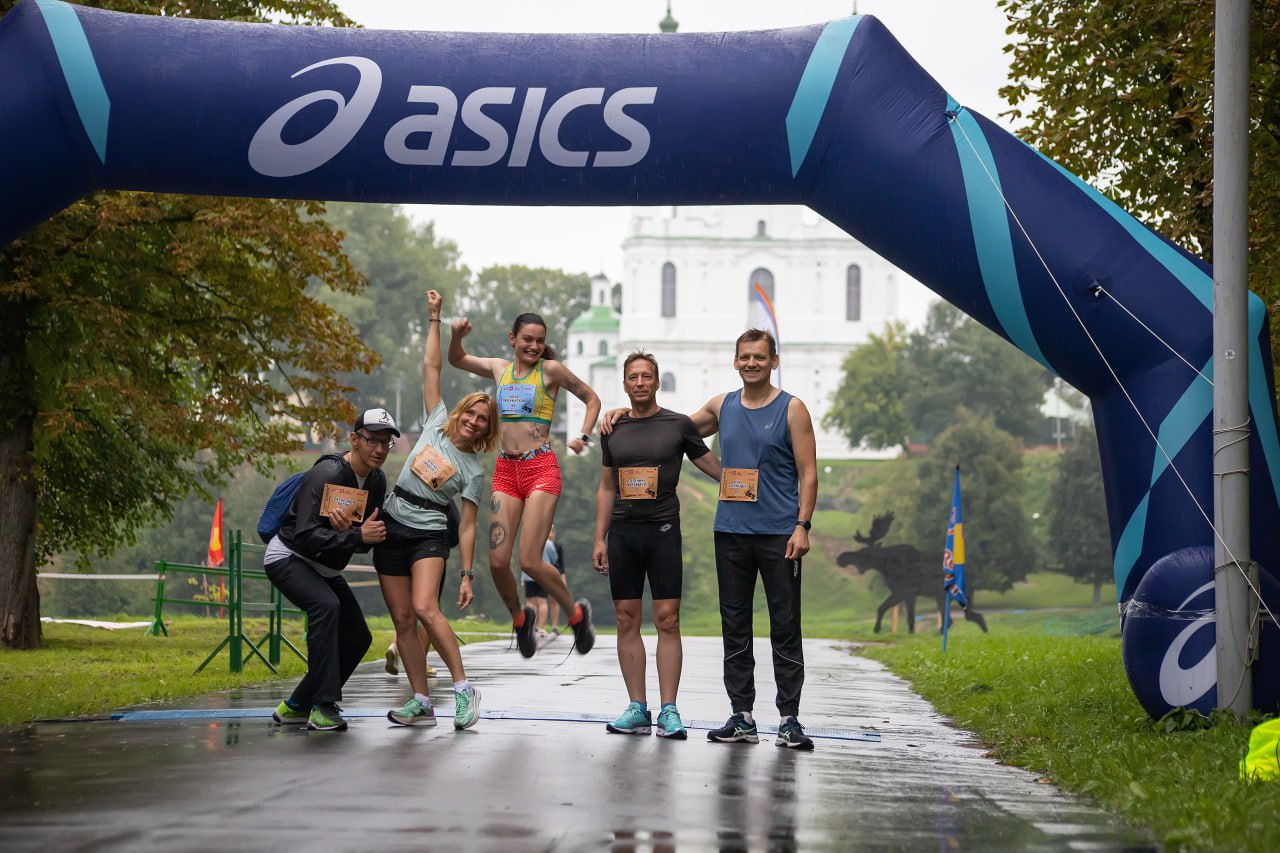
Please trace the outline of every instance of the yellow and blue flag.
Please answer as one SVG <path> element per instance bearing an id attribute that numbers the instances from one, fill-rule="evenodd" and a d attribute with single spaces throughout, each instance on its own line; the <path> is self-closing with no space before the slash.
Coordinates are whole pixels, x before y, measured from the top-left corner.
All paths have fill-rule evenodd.
<path id="1" fill-rule="evenodd" d="M 960 469 L 958 464 L 955 469 L 951 513 L 946 535 L 943 559 L 944 588 L 947 593 L 944 606 L 943 625 L 943 649 L 945 653 L 950 619 L 949 614 L 951 602 L 954 601 L 963 609 L 968 607 L 967 592 L 964 575 L 965 557 L 964 527 L 961 500 Z"/>

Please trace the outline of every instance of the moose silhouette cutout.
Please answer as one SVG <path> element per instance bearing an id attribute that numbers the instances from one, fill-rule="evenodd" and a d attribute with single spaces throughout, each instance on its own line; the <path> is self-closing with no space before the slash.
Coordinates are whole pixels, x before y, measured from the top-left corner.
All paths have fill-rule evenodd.
<path id="1" fill-rule="evenodd" d="M 943 551 L 923 552 L 913 546 L 904 544 L 885 546 L 879 544 L 887 534 L 895 516 L 892 512 L 873 517 L 870 535 L 865 536 L 859 531 L 852 537 L 864 547 L 841 553 L 837 558 L 838 566 L 854 568 L 861 574 L 869 570 L 879 570 L 890 590 L 890 595 L 878 606 L 874 631 L 880 633 L 884 614 L 899 603 L 906 605 L 908 631 L 914 634 L 915 616 L 915 598 L 922 596 L 934 598 L 939 612 L 943 611 L 945 600 L 941 567 L 943 558 Z M 988 631 L 984 617 L 971 605 L 963 610 L 966 619 L 975 622 L 984 633 Z"/>

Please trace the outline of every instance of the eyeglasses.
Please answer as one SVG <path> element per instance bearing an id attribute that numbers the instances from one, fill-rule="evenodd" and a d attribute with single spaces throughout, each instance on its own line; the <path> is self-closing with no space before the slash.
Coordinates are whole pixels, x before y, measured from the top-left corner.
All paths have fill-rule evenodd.
<path id="1" fill-rule="evenodd" d="M 371 437 L 371 436 L 362 432 L 357 432 L 356 435 L 365 441 L 369 445 L 377 447 L 383 447 L 389 450 L 395 446 L 395 438 L 389 437 L 380 439 Z"/>

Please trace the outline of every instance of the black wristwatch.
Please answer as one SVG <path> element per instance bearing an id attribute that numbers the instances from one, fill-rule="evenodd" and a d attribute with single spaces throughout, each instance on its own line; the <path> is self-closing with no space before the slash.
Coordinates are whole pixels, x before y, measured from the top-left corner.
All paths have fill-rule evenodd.
<path id="1" fill-rule="evenodd" d="M 796 524 L 801 527 L 807 531 L 811 530 L 812 525 L 811 521 L 801 520 L 797 520 Z"/>
<path id="2" fill-rule="evenodd" d="M 591 437 L 589 433 L 581 433 L 577 438 L 589 447 L 593 445 Z"/>

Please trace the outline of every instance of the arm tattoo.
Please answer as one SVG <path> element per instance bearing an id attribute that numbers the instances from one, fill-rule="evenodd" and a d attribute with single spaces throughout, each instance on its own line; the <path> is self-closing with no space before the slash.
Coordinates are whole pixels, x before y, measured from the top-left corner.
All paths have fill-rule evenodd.
<path id="1" fill-rule="evenodd" d="M 575 396 L 581 398 L 588 388 L 579 378 L 574 375 L 570 374 L 560 383 L 563 387 Z"/>

